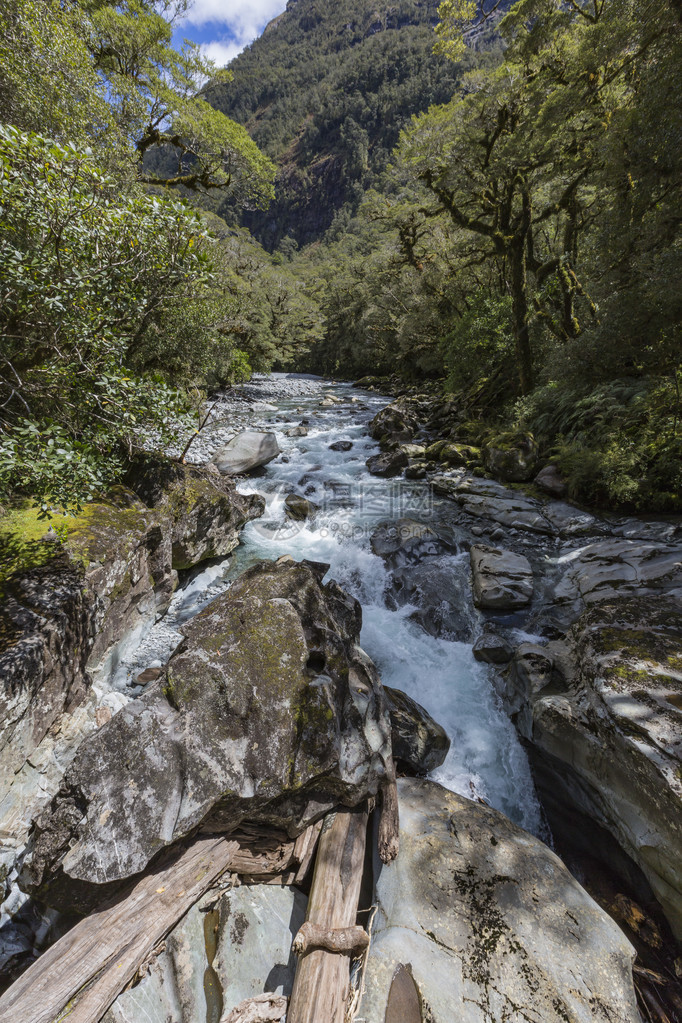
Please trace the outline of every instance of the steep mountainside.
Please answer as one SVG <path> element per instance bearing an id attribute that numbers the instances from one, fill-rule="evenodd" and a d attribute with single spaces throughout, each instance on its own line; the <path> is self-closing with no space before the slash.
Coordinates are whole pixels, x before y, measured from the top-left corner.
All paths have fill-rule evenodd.
<path id="1" fill-rule="evenodd" d="M 271 251 L 289 236 L 300 246 L 321 238 L 337 216 L 350 217 L 367 189 L 377 184 L 402 128 L 412 115 L 450 98 L 465 65 L 453 65 L 432 53 L 439 0 L 395 0 L 391 4 L 367 0 L 291 0 L 285 12 L 269 24 L 262 36 L 232 63 L 233 82 L 209 86 L 206 97 L 216 107 L 247 127 L 259 146 L 280 164 L 277 198 L 266 213 L 248 213 L 245 223 Z M 467 54 L 466 62 L 495 59 L 491 52 Z"/>

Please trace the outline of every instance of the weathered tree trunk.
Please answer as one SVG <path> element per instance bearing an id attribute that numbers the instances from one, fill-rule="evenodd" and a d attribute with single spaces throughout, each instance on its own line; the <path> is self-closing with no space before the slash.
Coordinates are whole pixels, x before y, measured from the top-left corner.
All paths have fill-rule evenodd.
<path id="1" fill-rule="evenodd" d="M 380 811 L 378 834 L 378 850 L 381 861 L 386 864 L 396 859 L 399 851 L 399 807 L 396 776 L 394 767 L 393 776 L 382 786 L 382 799 Z"/>
<path id="2" fill-rule="evenodd" d="M 533 364 L 530 337 L 527 285 L 526 247 L 525 236 L 510 246 L 509 257 L 511 272 L 512 311 L 517 363 L 521 393 L 529 394 L 533 387 Z"/>
<path id="3" fill-rule="evenodd" d="M 326 819 L 320 836 L 313 880 L 308 907 L 307 922 L 326 930 L 349 929 L 355 924 L 363 869 L 368 815 L 365 809 L 339 810 Z M 344 1023 L 349 994 L 351 954 L 314 949 L 303 955 L 298 965 L 287 1018 L 288 1023 Z"/>
<path id="4" fill-rule="evenodd" d="M 238 843 L 222 837 L 199 840 L 137 881 L 128 892 L 114 903 L 80 921 L 61 939 L 41 956 L 0 998 L 0 1023 L 52 1023 L 69 1006 L 69 1023 L 97 1023 L 156 946 L 188 910 L 232 864 L 233 858 L 239 851 Z"/>

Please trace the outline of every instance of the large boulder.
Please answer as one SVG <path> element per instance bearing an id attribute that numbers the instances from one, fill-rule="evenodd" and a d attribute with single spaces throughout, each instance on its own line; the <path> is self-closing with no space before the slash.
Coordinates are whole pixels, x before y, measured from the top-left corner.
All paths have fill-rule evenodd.
<path id="1" fill-rule="evenodd" d="M 582 609 L 595 603 L 629 595 L 666 594 L 682 600 L 682 544 L 611 537 L 591 544 L 575 552 L 567 561 L 564 573 L 554 592 L 554 601 L 559 604 L 572 604 Z"/>
<path id="2" fill-rule="evenodd" d="M 465 799 L 427 781 L 402 779 L 399 784 L 401 846 L 399 858 L 379 872 L 374 901 L 378 905 L 359 1015 L 368 1023 L 422 1023 L 427 1020 L 463 1023 L 522 1020 L 547 1023 L 640 1023 L 632 977 L 633 949 L 615 923 L 597 906 L 547 847 L 494 810 Z"/>
<path id="3" fill-rule="evenodd" d="M 532 479 L 537 470 L 538 458 L 538 446 L 531 434 L 520 432 L 508 432 L 494 437 L 484 446 L 483 453 L 485 466 L 495 477 L 507 482 L 523 482 Z"/>
<path id="4" fill-rule="evenodd" d="M 295 521 L 303 521 L 313 516 L 319 510 L 319 506 L 310 501 L 303 496 L 291 493 L 285 498 L 285 513 L 287 517 Z"/>
<path id="5" fill-rule="evenodd" d="M 451 742 L 445 731 L 421 705 L 401 691 L 385 686 L 385 692 L 390 715 L 393 755 L 402 769 L 418 775 L 425 775 L 435 770 L 443 764 L 449 751 Z"/>
<path id="6" fill-rule="evenodd" d="M 401 449 L 381 452 L 367 459 L 366 464 L 368 471 L 373 475 L 387 478 L 396 476 L 401 474 L 403 470 L 408 464 L 408 457 Z"/>
<path id="7" fill-rule="evenodd" d="M 532 533 L 570 538 L 600 531 L 602 527 L 595 517 L 565 502 L 559 501 L 541 501 L 507 487 L 493 480 L 481 479 L 467 473 L 457 475 L 437 476 L 432 481 L 435 492 L 452 498 L 466 514 L 506 527 Z"/>
<path id="8" fill-rule="evenodd" d="M 522 555 L 480 544 L 472 546 L 470 556 L 473 579 L 474 604 L 481 609 L 510 610 L 522 608 L 529 604 L 533 595 L 533 573 L 529 560 Z"/>
<path id="9" fill-rule="evenodd" d="M 379 412 L 371 421 L 369 425 L 369 433 L 372 438 L 381 442 L 383 447 L 411 441 L 419 426 L 419 419 L 417 407 L 415 403 L 406 398 L 399 398 Z"/>
<path id="10" fill-rule="evenodd" d="M 164 950 L 154 959 L 141 982 L 121 993 L 103 1019 L 102 1023 L 193 1023 L 222 1019 L 237 1005 L 266 991 L 290 996 L 296 964 L 291 949 L 292 938 L 305 920 L 307 898 L 297 889 L 265 885 L 245 886 L 221 894 L 212 893 L 190 911 L 166 938 Z"/>
<path id="11" fill-rule="evenodd" d="M 227 833 L 245 818 L 262 821 L 296 834 L 336 804 L 354 805 L 376 792 L 391 768 L 390 719 L 376 669 L 356 644 L 361 626 L 361 606 L 334 583 L 320 585 L 328 566 L 284 560 L 256 564 L 185 627 L 186 642 L 158 681 L 82 744 L 57 797 L 36 823 L 30 854 L 24 865 L 22 885 L 55 907 L 87 909 L 98 902 L 106 888 L 145 869 L 158 851 L 200 828 Z"/>
<path id="12" fill-rule="evenodd" d="M 682 938 L 682 658 L 682 608 L 678 601 L 661 596 L 611 600 L 588 609 L 565 637 L 541 649 L 524 646 L 516 654 L 513 673 L 507 678 L 505 698 L 520 730 L 532 746 L 539 785 L 550 806 L 560 793 L 562 805 L 573 807 L 608 830 L 631 859 L 640 867 L 678 938 Z"/>
<path id="13" fill-rule="evenodd" d="M 256 468 L 265 466 L 281 453 L 274 433 L 268 432 L 244 431 L 231 439 L 228 443 L 217 450 L 213 457 L 213 461 L 217 466 L 220 472 L 226 475 L 236 475 L 246 473 Z"/>
<path id="14" fill-rule="evenodd" d="M 213 465 L 202 467 L 185 465 L 172 461 L 147 459 L 134 467 L 127 475 L 126 482 L 147 507 L 154 510 L 168 522 L 164 526 L 170 536 L 172 568 L 179 571 L 192 567 L 207 559 L 227 556 L 239 544 L 239 532 L 247 522 L 262 515 L 265 508 L 265 500 L 261 495 L 241 495 L 231 480 L 221 475 Z"/>

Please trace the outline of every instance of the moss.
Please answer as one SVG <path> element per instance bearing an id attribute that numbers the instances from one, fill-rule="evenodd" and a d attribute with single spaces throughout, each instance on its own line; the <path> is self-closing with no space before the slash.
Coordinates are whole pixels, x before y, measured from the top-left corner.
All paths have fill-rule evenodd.
<path id="1" fill-rule="evenodd" d="M 50 520 L 40 518 L 41 510 L 39 506 L 27 501 L 8 511 L 0 520 L 0 595 L 3 585 L 14 575 L 47 565 L 69 548 L 69 541 L 82 523 L 82 516 L 57 514 Z"/>

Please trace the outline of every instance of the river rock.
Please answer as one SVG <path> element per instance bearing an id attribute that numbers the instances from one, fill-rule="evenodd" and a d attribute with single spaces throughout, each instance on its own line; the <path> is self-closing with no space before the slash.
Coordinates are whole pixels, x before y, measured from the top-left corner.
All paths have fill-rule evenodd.
<path id="1" fill-rule="evenodd" d="M 336 452 L 347 452 L 351 450 L 353 446 L 353 442 L 346 440 L 340 440 L 329 445 L 329 449 Z"/>
<path id="2" fill-rule="evenodd" d="M 255 468 L 266 465 L 281 453 L 274 433 L 251 431 L 244 431 L 233 438 L 225 445 L 215 452 L 213 459 L 219 470 L 226 475 L 235 475 L 245 473 Z"/>
<path id="3" fill-rule="evenodd" d="M 361 606 L 333 582 L 320 585 L 328 566 L 282 560 L 255 564 L 185 627 L 186 643 L 170 661 L 166 674 L 82 744 L 58 794 L 36 823 L 30 854 L 24 864 L 22 886 L 53 906 L 84 910 L 96 904 L 111 885 L 142 871 L 160 850 L 201 827 L 216 832 L 229 832 L 245 817 L 286 829 L 292 837 L 339 802 L 350 806 L 375 793 L 387 775 L 391 755 L 390 720 L 375 667 L 356 645 L 361 625 Z"/>
<path id="4" fill-rule="evenodd" d="M 522 647 L 517 656 L 506 697 L 520 730 L 540 755 L 536 765 L 541 790 L 562 792 L 566 801 L 610 831 L 624 851 L 641 868 L 678 938 L 682 938 L 682 612 L 680 602 L 669 597 L 613 599 L 589 608 L 564 638 L 535 653 Z"/>
<path id="5" fill-rule="evenodd" d="M 302 521 L 313 516 L 319 510 L 319 506 L 310 501 L 305 497 L 295 494 L 289 494 L 285 500 L 285 510 L 287 517 L 296 521 Z"/>
<path id="6" fill-rule="evenodd" d="M 380 523 L 372 534 L 370 541 L 372 551 L 384 559 L 389 567 L 394 569 L 407 564 L 417 564 L 426 557 L 439 554 L 453 548 L 436 530 L 426 523 L 405 517 L 397 520 Z"/>
<path id="7" fill-rule="evenodd" d="M 487 469 L 496 477 L 506 482 L 522 482 L 530 480 L 535 474 L 538 461 L 538 446 L 531 434 L 510 432 L 498 435 L 489 441 L 483 449 L 484 462 Z"/>
<path id="8" fill-rule="evenodd" d="M 371 421 L 369 425 L 369 433 L 372 438 L 381 442 L 383 446 L 410 442 L 417 431 L 419 426 L 419 418 L 417 408 L 409 399 L 399 398 L 378 413 Z"/>
<path id="9" fill-rule="evenodd" d="M 467 800 L 426 780 L 400 779 L 401 855 L 379 873 L 374 899 L 378 906 L 359 1016 L 367 1023 L 420 1023 L 424 1020 L 464 1023 L 522 1020 L 544 1023 L 640 1023 L 632 977 L 634 951 L 616 924 L 592 901 L 552 851 L 495 810 Z M 402 984 L 402 1010 L 413 996 L 409 981 L 417 988 L 419 1015 L 386 1015 L 393 982 Z"/>
<path id="10" fill-rule="evenodd" d="M 289 429 L 286 432 L 286 436 L 291 437 L 307 437 L 309 432 L 307 427 L 303 425 L 300 425 Z"/>
<path id="11" fill-rule="evenodd" d="M 682 545 L 614 538 L 602 540 L 570 553 L 563 561 L 565 571 L 554 592 L 554 602 L 561 604 L 576 604 L 582 607 L 623 596 L 659 593 L 682 599 Z"/>
<path id="12" fill-rule="evenodd" d="M 385 686 L 385 691 L 391 722 L 393 756 L 398 762 L 400 768 L 419 775 L 425 775 L 438 768 L 446 759 L 451 743 L 445 731 L 428 713 L 421 705 L 401 691 Z"/>
<path id="13" fill-rule="evenodd" d="M 184 570 L 208 559 L 227 556 L 239 544 L 239 532 L 247 522 L 262 515 L 265 509 L 265 500 L 260 495 L 241 495 L 231 480 L 220 475 L 214 466 L 201 467 L 184 465 L 164 459 L 146 459 L 129 471 L 125 481 L 147 507 L 155 510 L 169 522 L 167 528 L 170 535 L 172 568 L 176 570 Z"/>
<path id="14" fill-rule="evenodd" d="M 473 646 L 473 655 L 476 660 L 485 663 L 498 665 L 508 663 L 511 659 L 513 651 L 511 646 L 505 638 L 492 631 L 486 630 L 478 638 Z"/>
<path id="15" fill-rule="evenodd" d="M 563 497 L 567 489 L 566 481 L 562 476 L 557 466 L 551 464 L 544 467 L 536 476 L 534 480 L 535 485 L 545 492 L 557 497 Z"/>
<path id="16" fill-rule="evenodd" d="M 243 1000 L 268 992 L 290 996 L 295 970 L 295 959 L 291 951 L 292 940 L 305 919 L 307 898 L 296 889 L 265 885 L 241 886 L 223 894 L 211 893 L 195 905 L 165 940 L 165 948 L 153 961 L 141 982 L 120 994 L 103 1019 L 102 1023 L 193 1023 L 220 1019 Z"/>
<path id="17" fill-rule="evenodd" d="M 408 464 L 408 459 L 404 452 L 400 450 L 393 451 L 385 451 L 370 457 L 366 462 L 367 469 L 373 475 L 381 477 L 391 477 L 399 475 Z"/>
<path id="18" fill-rule="evenodd" d="M 417 563 L 404 564 L 393 569 L 391 576 L 391 586 L 388 598 L 398 606 L 413 605 L 415 609 L 410 616 L 430 635 L 465 642 L 471 639 L 471 623 L 469 619 L 468 609 L 461 599 L 462 586 L 466 584 L 461 562 L 449 555 L 423 556 Z"/>
<path id="19" fill-rule="evenodd" d="M 481 609 L 511 610 L 522 608 L 529 604 L 533 595 L 533 573 L 529 561 L 524 556 L 485 545 L 475 545 L 471 547 L 470 556 L 473 578 L 474 604 Z"/>

